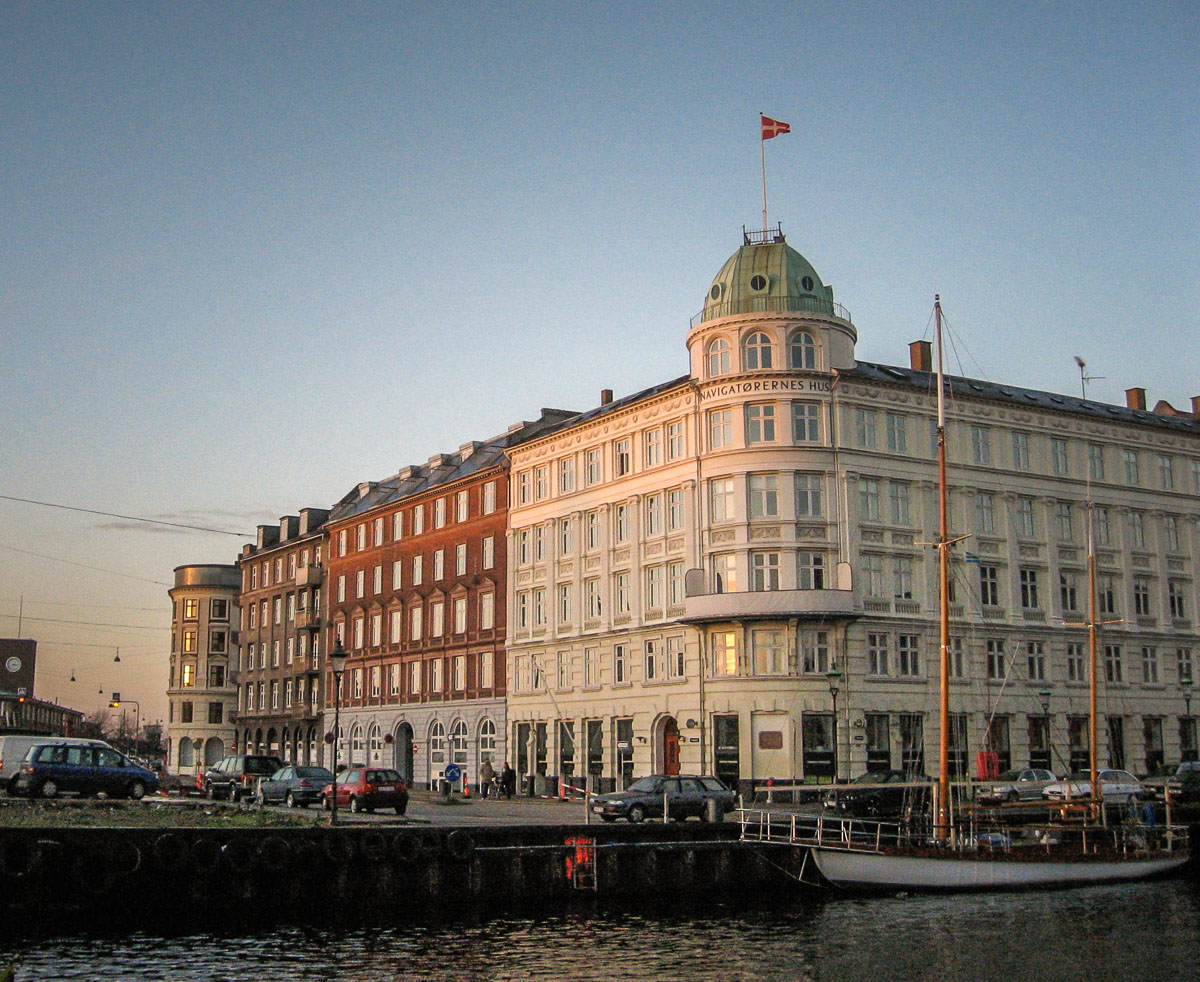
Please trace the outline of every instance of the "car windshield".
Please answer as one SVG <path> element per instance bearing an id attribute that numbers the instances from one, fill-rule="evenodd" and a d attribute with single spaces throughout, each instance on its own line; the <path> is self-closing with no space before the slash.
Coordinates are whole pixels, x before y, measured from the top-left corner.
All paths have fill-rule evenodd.
<path id="1" fill-rule="evenodd" d="M 274 758 L 251 758 L 246 758 L 245 769 L 246 774 L 270 775 L 283 766 L 279 760 Z"/>
<path id="2" fill-rule="evenodd" d="M 1021 776 L 1023 772 L 1019 770 L 1009 770 L 1002 773 L 998 776 L 997 780 L 1005 782 L 1012 782 L 1020 780 Z"/>
<path id="3" fill-rule="evenodd" d="M 1091 776 L 1090 772 L 1082 771 L 1076 771 L 1071 774 L 1067 780 L 1074 781 L 1090 781 Z"/>
<path id="4" fill-rule="evenodd" d="M 659 778 L 647 777 L 634 782 L 627 790 L 631 792 L 653 792 L 659 789 L 661 781 Z"/>
<path id="5" fill-rule="evenodd" d="M 703 777 L 699 779 L 705 790 L 712 791 L 726 791 L 728 790 L 720 780 L 710 777 Z"/>

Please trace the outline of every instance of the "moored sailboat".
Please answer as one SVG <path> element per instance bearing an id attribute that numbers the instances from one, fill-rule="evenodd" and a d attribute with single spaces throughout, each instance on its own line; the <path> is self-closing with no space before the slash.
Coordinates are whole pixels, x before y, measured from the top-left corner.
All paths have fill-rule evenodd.
<path id="1" fill-rule="evenodd" d="M 808 847 L 822 876 L 834 885 L 855 889 L 976 890 L 1060 886 L 1142 879 L 1167 873 L 1187 863 L 1186 833 L 1172 828 L 1147 828 L 1132 822 L 1108 824 L 1103 800 L 1099 795 L 1096 725 L 1097 628 L 1094 545 L 1089 511 L 1088 539 L 1090 686 L 1090 749 L 1093 797 L 1066 802 L 1060 809 L 1060 821 L 980 832 L 977 826 L 957 827 L 953 819 L 949 737 L 950 720 L 949 549 L 962 539 L 949 536 L 947 513 L 945 399 L 940 298 L 935 298 L 939 517 L 938 535 L 940 668 L 939 709 L 939 766 L 932 831 L 914 831 L 903 824 L 842 819 L 817 821 L 806 826 L 790 825 L 791 841 Z M 769 817 L 761 826 L 770 829 Z"/>

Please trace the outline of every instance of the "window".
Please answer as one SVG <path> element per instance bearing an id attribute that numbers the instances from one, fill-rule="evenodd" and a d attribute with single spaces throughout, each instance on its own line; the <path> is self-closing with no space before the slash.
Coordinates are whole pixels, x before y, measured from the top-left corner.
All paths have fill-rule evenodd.
<path id="1" fill-rule="evenodd" d="M 708 414 L 709 422 L 709 437 L 710 449 L 717 449 L 732 446 L 732 410 L 713 410 Z"/>
<path id="2" fill-rule="evenodd" d="M 1122 652 L 1120 645 L 1104 645 L 1105 674 L 1107 684 L 1119 684 L 1123 682 Z"/>
<path id="3" fill-rule="evenodd" d="M 425 517 L 425 508 L 424 504 L 415 506 L 412 513 L 412 534 L 417 535 L 424 533 Z"/>
<path id="4" fill-rule="evenodd" d="M 648 536 L 660 535 L 663 530 L 663 498 L 661 493 L 646 496 L 645 503 L 645 523 L 644 534 Z"/>
<path id="5" fill-rule="evenodd" d="M 629 507 L 627 503 L 619 503 L 614 508 L 614 541 L 618 543 L 628 542 L 630 535 Z"/>
<path id="6" fill-rule="evenodd" d="M 1157 647 L 1152 646 L 1142 646 L 1141 651 L 1142 673 L 1142 680 L 1144 684 L 1158 684 L 1159 679 Z"/>
<path id="7" fill-rule="evenodd" d="M 356 570 L 355 577 L 355 596 L 360 599 L 364 597 L 365 593 L 365 570 Z M 276 618 L 276 623 L 279 623 L 279 598 L 276 598 L 275 610 Z"/>
<path id="8" fill-rule="evenodd" d="M 1114 576 L 1107 574 L 1101 574 L 1097 579 L 1097 607 L 1099 612 L 1107 615 L 1116 613 L 1115 600 L 1116 592 Z"/>
<path id="9" fill-rule="evenodd" d="M 1074 572 L 1060 572 L 1060 599 L 1062 612 L 1074 612 L 1078 610 L 1078 600 L 1077 577 Z"/>
<path id="10" fill-rule="evenodd" d="M 683 604 L 685 600 L 685 564 L 681 561 L 675 561 L 668 564 L 667 568 L 669 599 L 669 603 L 674 606 Z"/>
<path id="11" fill-rule="evenodd" d="M 1162 488 L 1168 490 L 1174 489 L 1175 485 L 1173 458 L 1161 454 L 1158 458 L 1160 480 Z"/>
<path id="12" fill-rule="evenodd" d="M 999 606 L 998 589 L 998 568 L 990 565 L 981 565 L 979 569 L 980 591 L 980 603 L 985 606 Z"/>
<path id="13" fill-rule="evenodd" d="M 1169 580 L 1168 585 L 1168 605 L 1171 618 L 1177 620 L 1186 619 L 1187 615 L 1184 586 L 1179 580 Z"/>
<path id="14" fill-rule="evenodd" d="M 1083 683 L 1087 680 L 1085 656 L 1085 649 L 1083 643 L 1073 642 L 1067 644 L 1067 681 Z"/>
<path id="15" fill-rule="evenodd" d="M 422 633 L 422 620 L 423 610 L 419 605 L 411 609 L 410 618 L 410 640 L 417 641 L 421 639 Z"/>
<path id="16" fill-rule="evenodd" d="M 919 636 L 914 634 L 899 634 L 897 640 L 897 652 L 898 674 L 902 676 L 915 677 L 920 675 Z"/>
<path id="17" fill-rule="evenodd" d="M 734 501 L 734 484 L 732 478 L 712 479 L 710 483 L 711 520 L 715 522 L 732 520 L 736 517 Z"/>
<path id="18" fill-rule="evenodd" d="M 489 535 L 483 538 L 482 543 L 482 566 L 485 570 L 493 568 L 495 563 L 495 549 L 494 536 Z"/>
<path id="19" fill-rule="evenodd" d="M 797 553 L 797 588 L 801 590 L 820 590 L 825 589 L 825 555 L 819 552 L 801 551 Z"/>
<path id="20" fill-rule="evenodd" d="M 627 475 L 631 472 L 632 467 L 631 460 L 631 447 L 629 437 L 621 440 L 616 441 L 614 448 L 614 470 L 615 476 L 619 477 Z"/>
<path id="21" fill-rule="evenodd" d="M 533 530 L 533 560 L 539 562 L 544 561 L 546 557 L 546 548 L 547 530 L 544 525 L 538 525 Z"/>
<path id="22" fill-rule="evenodd" d="M 1181 684 L 1192 684 L 1194 680 L 1193 671 L 1192 651 L 1191 648 L 1178 648 L 1176 652 L 1177 678 Z"/>
<path id="23" fill-rule="evenodd" d="M 572 586 L 568 583 L 558 584 L 558 620 L 560 624 L 568 624 L 572 622 Z"/>
<path id="24" fill-rule="evenodd" d="M 1013 468 L 1019 470 L 1028 470 L 1030 466 L 1029 447 L 1029 434 L 1013 431 L 1012 438 Z"/>
<path id="25" fill-rule="evenodd" d="M 1052 438 L 1050 442 L 1052 470 L 1053 475 L 1067 475 L 1069 471 L 1068 446 L 1066 439 Z"/>
<path id="26" fill-rule="evenodd" d="M 530 472 L 526 471 L 518 474 L 518 503 L 522 505 L 528 504 L 532 498 L 532 477 Z"/>
<path id="27" fill-rule="evenodd" d="M 1092 509 L 1092 527 L 1096 545 L 1107 546 L 1111 544 L 1111 528 L 1108 508 L 1095 506 Z"/>
<path id="28" fill-rule="evenodd" d="M 1134 614 L 1139 617 L 1147 617 L 1151 615 L 1150 592 L 1150 581 L 1143 577 L 1136 577 L 1133 582 Z"/>
<path id="29" fill-rule="evenodd" d="M 185 701 L 180 703 L 180 721 L 184 723 L 190 723 L 193 721 L 194 707 L 194 703 L 190 701 Z M 251 693 L 248 702 L 248 709 L 254 709 L 253 690 L 251 687 Z"/>
<path id="30" fill-rule="evenodd" d="M 491 481 L 484 484 L 482 499 L 482 514 L 487 515 L 494 513 L 497 507 L 497 486 L 495 481 Z"/>
<path id="31" fill-rule="evenodd" d="M 421 662 L 414 661 L 410 663 L 409 678 L 409 692 L 414 695 L 418 694 L 422 691 L 421 668 Z"/>
<path id="32" fill-rule="evenodd" d="M 769 338 L 765 333 L 755 332 L 747 337 L 743 346 L 743 370 L 748 371 L 763 369 L 769 369 L 773 367 L 773 349 Z"/>
<path id="33" fill-rule="evenodd" d="M 631 611 L 630 576 L 629 572 L 619 572 L 614 577 L 614 610 L 617 615 L 628 615 Z"/>
<path id="34" fill-rule="evenodd" d="M 662 431 L 658 429 L 653 429 L 645 432 L 643 437 L 644 461 L 646 467 L 658 466 L 662 461 Z"/>
<path id="35" fill-rule="evenodd" d="M 456 522 L 465 522 L 468 517 L 468 511 L 469 507 L 468 500 L 468 491 L 462 490 L 456 494 L 455 501 L 455 518 Z"/>
<path id="36" fill-rule="evenodd" d="M 1122 454 L 1125 476 L 1125 483 L 1130 486 L 1136 486 L 1140 485 L 1140 463 L 1138 451 L 1125 449 Z"/>
<path id="37" fill-rule="evenodd" d="M 566 494 L 575 491 L 575 457 L 564 457 L 559 462 L 559 494 Z"/>
<path id="38" fill-rule="evenodd" d="M 1024 609 L 1036 609 L 1040 606 L 1038 591 L 1038 571 L 1034 569 L 1023 568 L 1019 570 L 1021 600 L 1021 604 Z"/>
<path id="39" fill-rule="evenodd" d="M 773 630 L 754 630 L 751 635 L 754 669 L 755 674 L 784 674 L 787 669 L 785 635 L 783 631 Z"/>
<path id="40" fill-rule="evenodd" d="M 1178 518 L 1173 515 L 1166 515 L 1162 517 L 1163 531 L 1163 538 L 1167 551 L 1172 552 L 1180 552 L 1180 539 Z"/>
<path id="41" fill-rule="evenodd" d="M 191 687 L 195 685 L 196 671 L 196 665 L 192 662 L 185 662 L 182 666 L 182 671 L 181 684 L 185 687 Z"/>
<path id="42" fill-rule="evenodd" d="M 1036 525 L 1033 499 L 1026 497 L 1018 497 L 1016 503 L 1016 530 L 1019 537 L 1031 538 L 1036 536 Z"/>
<path id="43" fill-rule="evenodd" d="M 183 632 L 183 640 L 182 651 L 188 653 L 195 653 L 197 650 L 197 631 L 193 630 L 188 630 Z"/>
<path id="44" fill-rule="evenodd" d="M 712 660 L 712 674 L 720 676 L 725 675 L 731 676 L 738 674 L 738 654 L 736 640 L 736 634 L 732 632 L 714 632 L 710 638 L 710 648 Z"/>
<path id="45" fill-rule="evenodd" d="M 772 517 L 777 517 L 779 513 L 778 504 L 778 480 L 775 474 L 751 474 L 749 478 L 749 514 L 751 518 Z"/>
<path id="46" fill-rule="evenodd" d="M 980 491 L 976 495 L 976 526 L 979 533 L 984 534 L 995 534 L 995 498 L 992 493 Z"/>
<path id="47" fill-rule="evenodd" d="M 910 513 L 910 488 L 907 483 L 889 482 L 889 498 L 892 524 L 905 525 L 911 524 Z"/>
<path id="48" fill-rule="evenodd" d="M 820 442 L 820 404 L 811 402 L 797 402 L 792 404 L 793 436 L 793 443 L 815 443 Z"/>
<path id="49" fill-rule="evenodd" d="M 494 593 L 489 591 L 479 594 L 479 630 L 491 630 L 494 626 Z"/>
<path id="50" fill-rule="evenodd" d="M 990 431 L 986 427 L 970 426 L 970 433 L 972 460 L 975 464 L 990 466 L 991 460 Z"/>
<path id="51" fill-rule="evenodd" d="M 465 634 L 467 629 L 467 601 L 465 597 L 458 597 L 453 600 L 454 610 L 454 633 L 460 635 Z"/>
<path id="52" fill-rule="evenodd" d="M 378 647 L 382 642 L 382 613 L 374 613 L 371 615 L 370 628 L 370 642 L 371 646 Z M 290 648 L 288 662 L 291 663 Z M 288 640 L 290 645 L 291 639 Z"/>
<path id="53" fill-rule="evenodd" d="M 423 567 L 422 556 L 418 555 L 412 558 L 412 566 L 411 585 L 416 586 L 421 585 L 423 581 Z"/>
<path id="54" fill-rule="evenodd" d="M 878 598 L 884 597 L 883 574 L 883 557 L 877 554 L 864 553 L 861 557 L 861 569 L 864 580 L 864 589 L 867 596 Z"/>
<path id="55" fill-rule="evenodd" d="M 393 540 L 398 541 L 402 539 L 403 535 L 403 513 L 398 511 L 392 515 L 393 533 Z"/>
<path id="56" fill-rule="evenodd" d="M 584 648 L 584 686 L 593 687 L 599 685 L 600 681 L 600 672 L 599 649 L 595 647 Z"/>
<path id="57" fill-rule="evenodd" d="M 707 366 L 707 376 L 712 377 L 730 373 L 730 344 L 724 339 L 716 339 L 709 345 L 706 358 Z"/>
<path id="58" fill-rule="evenodd" d="M 660 652 L 659 643 L 654 640 L 646 640 L 644 647 L 644 680 L 648 682 L 657 680 L 661 678 Z"/>
<path id="59" fill-rule="evenodd" d="M 884 633 L 869 632 L 867 636 L 868 674 L 875 676 L 889 676 L 889 636 Z"/>
<path id="60" fill-rule="evenodd" d="M 1003 639 L 986 639 L 987 679 L 1002 680 L 1007 677 L 1007 663 L 1005 655 Z"/>
<path id="61" fill-rule="evenodd" d="M 892 452 L 899 453 L 907 453 L 906 419 L 902 414 L 886 413 L 885 418 L 887 449 Z"/>
<path id="62" fill-rule="evenodd" d="M 820 474 L 814 474 L 796 473 L 795 478 L 795 490 L 796 502 L 795 509 L 797 517 L 819 517 L 823 514 L 822 495 L 822 479 Z"/>
<path id="63" fill-rule="evenodd" d="M 863 448 L 874 448 L 876 443 L 876 412 L 869 410 L 855 409 L 855 424 L 856 446 Z"/>
<path id="64" fill-rule="evenodd" d="M 737 591 L 736 557 L 733 553 L 716 554 L 712 557 L 713 571 L 713 593 L 728 593 Z"/>
<path id="65" fill-rule="evenodd" d="M 776 591 L 780 589 L 779 568 L 779 552 L 751 552 L 751 589 L 758 592 L 767 591 Z"/>
<path id="66" fill-rule="evenodd" d="M 1138 549 L 1146 549 L 1144 513 L 1137 511 L 1129 511 L 1129 543 L 1131 548 Z"/>
<path id="67" fill-rule="evenodd" d="M 391 610 L 390 616 L 389 635 L 390 642 L 397 643 L 403 640 L 402 635 L 402 609 Z"/>
<path id="68" fill-rule="evenodd" d="M 878 521 L 880 517 L 879 498 L 879 481 L 872 478 L 860 478 L 858 482 L 860 518 L 867 521 Z"/>
<path id="69" fill-rule="evenodd" d="M 467 571 L 467 547 L 466 543 L 461 543 L 456 546 L 455 555 L 455 574 L 460 577 L 465 576 Z"/>
<path id="70" fill-rule="evenodd" d="M 797 641 L 800 647 L 802 671 L 806 674 L 826 674 L 830 669 L 831 664 L 829 654 L 828 632 L 822 631 L 800 631 L 797 636 Z"/>
<path id="71" fill-rule="evenodd" d="M 602 614 L 602 606 L 599 580 L 594 578 L 583 581 L 587 617 L 591 619 L 598 619 Z"/>
<path id="72" fill-rule="evenodd" d="M 909 600 L 913 599 L 913 584 L 914 580 L 913 559 L 909 556 L 898 555 L 893 557 L 894 588 L 894 595 L 895 599 Z"/>
<path id="73" fill-rule="evenodd" d="M 747 405 L 746 410 L 746 438 L 748 443 L 772 442 L 776 440 L 775 419 L 775 405 Z"/>
<path id="74" fill-rule="evenodd" d="M 544 627 L 546 623 L 546 615 L 545 588 L 538 588 L 533 591 L 533 622 L 535 627 Z"/>
<path id="75" fill-rule="evenodd" d="M 654 566 L 644 570 L 645 590 L 645 605 L 648 610 L 658 611 L 664 606 L 665 596 L 665 586 L 664 582 L 665 570 L 663 566 Z"/>
<path id="76" fill-rule="evenodd" d="M 1044 642 L 1038 641 L 1027 641 L 1026 646 L 1027 672 L 1029 681 L 1045 681 L 1045 651 Z"/>
<path id="77" fill-rule="evenodd" d="M 682 458 L 686 452 L 685 443 L 684 421 L 675 421 L 667 424 L 667 454 L 668 460 L 676 460 Z"/>
<path id="78" fill-rule="evenodd" d="M 587 512 L 586 519 L 586 550 L 593 551 L 599 548 L 601 539 L 601 517 L 598 511 Z"/>
<path id="79" fill-rule="evenodd" d="M 560 690 L 566 689 L 570 687 L 570 678 L 571 656 L 569 651 L 561 650 L 556 653 L 556 670 L 555 687 Z"/>
<path id="80" fill-rule="evenodd" d="M 592 448 L 585 451 L 585 478 L 587 486 L 591 486 L 599 483 L 603 480 L 602 469 L 602 457 L 600 448 Z"/>
<path id="81" fill-rule="evenodd" d="M 1073 538 L 1073 526 L 1072 509 L 1069 502 L 1057 502 L 1055 506 L 1055 520 L 1057 536 L 1060 542 L 1070 542 Z"/>
<path id="82" fill-rule="evenodd" d="M 445 497 L 436 499 L 434 506 L 434 529 L 442 529 L 446 523 L 447 507 Z"/>
<path id="83" fill-rule="evenodd" d="M 343 529 L 338 532 L 338 557 L 346 555 L 347 549 L 347 530 Z M 268 567 L 264 563 L 264 587 L 266 584 L 266 571 Z"/>
<path id="84" fill-rule="evenodd" d="M 515 594 L 516 606 L 516 627 L 523 629 L 528 628 L 529 624 L 530 599 L 528 591 L 522 591 Z"/>
<path id="85" fill-rule="evenodd" d="M 376 565 L 373 569 L 373 578 L 372 582 L 373 588 L 373 592 L 376 596 L 382 592 L 382 565 Z M 289 615 L 289 620 L 295 619 Z"/>
<path id="86" fill-rule="evenodd" d="M 790 367 L 794 369 L 816 369 L 816 347 L 812 335 L 805 331 L 796 331 L 791 335 L 789 347 L 789 357 Z"/>
<path id="87" fill-rule="evenodd" d="M 356 547 L 357 551 L 364 551 L 366 547 L 366 533 L 367 527 L 365 523 L 357 525 L 355 530 L 356 538 Z"/>
<path id="88" fill-rule="evenodd" d="M 1094 481 L 1101 481 L 1105 480 L 1104 449 L 1102 446 L 1095 444 L 1088 444 L 1089 478 Z"/>
<path id="89" fill-rule="evenodd" d="M 668 530 L 677 531 L 684 528 L 685 520 L 685 512 L 684 497 L 682 489 L 673 489 L 668 492 Z"/>
<path id="90" fill-rule="evenodd" d="M 559 521 L 559 538 L 558 549 L 560 557 L 569 556 L 574 552 L 574 530 L 575 520 L 572 516 Z"/>

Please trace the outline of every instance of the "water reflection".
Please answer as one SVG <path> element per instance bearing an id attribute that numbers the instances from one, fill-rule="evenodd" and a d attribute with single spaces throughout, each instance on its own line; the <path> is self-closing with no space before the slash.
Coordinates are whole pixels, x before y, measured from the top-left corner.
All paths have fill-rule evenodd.
<path id="1" fill-rule="evenodd" d="M 1200 888 L 1186 881 L 1057 892 L 949 897 L 895 897 L 864 899 L 827 895 L 813 900 L 654 908 L 600 905 L 526 917 L 488 917 L 486 913 L 400 926 L 335 931 L 287 928 L 232 937 L 212 934 L 81 938 L 29 943 L 17 980 L 170 980 L 174 982 L 244 982 L 248 979 L 294 982 L 334 977 L 351 982 L 386 980 L 679 980 L 687 982 L 739 982 L 743 980 L 886 980 L 1033 979 L 1193 979 L 1200 964 Z"/>

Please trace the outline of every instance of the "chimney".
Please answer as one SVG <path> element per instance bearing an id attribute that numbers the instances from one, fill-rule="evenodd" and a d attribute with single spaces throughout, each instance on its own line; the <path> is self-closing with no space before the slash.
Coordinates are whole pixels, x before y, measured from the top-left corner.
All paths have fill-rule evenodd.
<path id="1" fill-rule="evenodd" d="M 601 390 L 600 397 L 600 406 L 606 406 L 612 403 L 613 399 L 613 390 L 607 388 Z"/>
<path id="2" fill-rule="evenodd" d="M 1193 396 L 1191 399 L 1192 415 L 1197 418 L 1200 418 L 1200 396 Z"/>
<path id="3" fill-rule="evenodd" d="M 1134 387 L 1125 390 L 1127 408 L 1144 411 L 1146 408 L 1146 389 L 1138 387 Z"/>
<path id="4" fill-rule="evenodd" d="M 300 520 L 298 516 L 288 515 L 280 518 L 280 541 L 283 542 L 295 538 L 298 533 Z"/>
<path id="5" fill-rule="evenodd" d="M 279 544 L 279 530 L 278 526 L 271 526 L 259 525 L 257 528 L 257 544 L 259 549 L 265 548 Z"/>
<path id="6" fill-rule="evenodd" d="M 910 366 L 912 370 L 929 373 L 933 371 L 932 362 L 932 346 L 930 341 L 920 340 L 909 344 L 910 358 Z"/>

